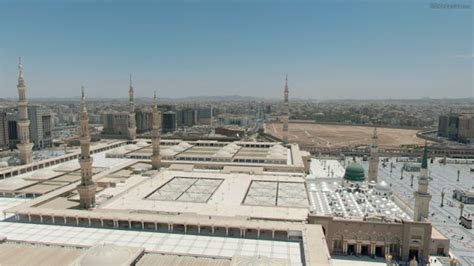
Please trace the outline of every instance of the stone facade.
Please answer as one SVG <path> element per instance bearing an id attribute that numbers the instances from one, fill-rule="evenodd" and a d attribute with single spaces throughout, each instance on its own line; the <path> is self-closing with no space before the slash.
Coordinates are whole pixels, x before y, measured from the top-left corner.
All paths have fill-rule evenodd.
<path id="1" fill-rule="evenodd" d="M 154 96 L 153 109 L 153 120 L 152 141 L 152 156 L 151 154 L 152 168 L 155 169 L 159 169 L 160 165 L 161 165 L 160 146 L 160 132 L 161 116 L 158 110 L 156 96 L 156 92 Z"/>
<path id="2" fill-rule="evenodd" d="M 373 181 L 378 182 L 378 166 L 379 162 L 378 147 L 377 138 L 378 140 L 376 128 L 374 128 L 374 133 L 372 139 L 372 143 L 370 149 L 369 165 L 368 176 L 368 182 Z"/>
<path id="3" fill-rule="evenodd" d="M 390 255 L 394 258 L 408 260 L 414 257 L 420 258 L 424 261 L 429 261 L 431 242 L 432 227 L 430 223 L 426 222 L 412 222 L 408 221 L 398 222 L 385 222 L 377 218 L 361 220 L 352 220 L 326 216 L 310 215 L 308 219 L 310 224 L 318 224 L 322 225 L 325 235 L 328 247 L 331 254 L 345 254 L 366 255 L 380 257 L 385 257 L 385 255 Z"/>
<path id="4" fill-rule="evenodd" d="M 93 159 L 90 155 L 90 138 L 88 122 L 88 114 L 85 101 L 84 89 L 82 88 L 81 110 L 80 131 L 80 138 L 81 154 L 79 158 L 79 163 L 81 167 L 81 183 L 77 187 L 78 192 L 80 196 L 80 207 L 85 209 L 90 208 L 95 206 L 95 196 L 97 185 L 93 182 L 92 178 L 93 174 L 92 167 Z"/>
<path id="5" fill-rule="evenodd" d="M 19 64 L 19 70 L 18 85 L 17 85 L 19 97 L 18 110 L 19 108 L 19 116 L 17 124 L 18 128 L 20 143 L 16 144 L 19 151 L 19 157 L 22 164 L 29 164 L 33 162 L 32 155 L 32 151 L 33 145 L 30 141 L 30 135 L 29 128 L 30 122 L 28 118 L 28 103 L 26 97 L 26 87 L 23 74 L 23 67 L 20 57 Z"/>

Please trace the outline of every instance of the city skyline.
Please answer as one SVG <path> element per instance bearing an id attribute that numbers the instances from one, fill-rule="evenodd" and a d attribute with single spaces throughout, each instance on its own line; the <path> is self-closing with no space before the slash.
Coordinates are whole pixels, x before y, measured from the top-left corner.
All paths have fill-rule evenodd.
<path id="1" fill-rule="evenodd" d="M 223 4 L 205 1 L 198 3 L 141 2 L 137 4 L 123 2 L 112 4 L 94 2 L 37 4 L 30 2 L 0 4 L 0 28 L 3 32 L 0 53 L 0 86 L 3 98 L 16 98 L 17 58 L 22 55 L 25 68 L 25 79 L 30 98 L 69 97 L 77 95 L 81 85 L 87 86 L 89 98 L 127 98 L 128 74 L 133 73 L 137 98 L 151 98 L 156 89 L 160 98 L 180 98 L 184 96 L 222 96 L 237 95 L 276 99 L 281 99 L 285 76 L 288 72 L 292 98 L 313 99 L 401 99 L 436 98 L 473 98 L 472 73 L 472 27 L 470 9 L 434 9 L 426 2 L 419 1 L 414 3 L 388 1 L 380 4 L 355 1 L 321 2 L 238 3 L 234 2 Z M 29 17 L 19 21 L 17 17 Z"/>

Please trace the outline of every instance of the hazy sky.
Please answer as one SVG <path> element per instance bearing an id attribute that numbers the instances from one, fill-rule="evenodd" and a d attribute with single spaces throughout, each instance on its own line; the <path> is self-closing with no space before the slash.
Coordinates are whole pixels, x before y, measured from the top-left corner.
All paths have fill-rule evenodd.
<path id="1" fill-rule="evenodd" d="M 429 1 L 382 0 L 378 1 L 228 1 L 183 1 L 177 4 L 170 1 L 124 1 L 112 3 L 108 1 L 0 1 L 0 97 L 17 97 L 17 56 L 23 56 L 28 97 L 67 97 L 80 95 L 80 85 L 85 85 L 90 97 L 127 97 L 128 73 L 133 72 L 137 97 L 152 96 L 155 89 L 161 97 L 177 97 L 203 95 L 245 95 L 271 98 L 282 97 L 284 75 L 288 72 L 291 97 L 323 99 L 346 98 L 366 99 L 371 98 L 474 97 L 473 80 L 473 9 L 431 9 Z M 454 0 L 432 0 L 436 3 L 452 3 Z"/>

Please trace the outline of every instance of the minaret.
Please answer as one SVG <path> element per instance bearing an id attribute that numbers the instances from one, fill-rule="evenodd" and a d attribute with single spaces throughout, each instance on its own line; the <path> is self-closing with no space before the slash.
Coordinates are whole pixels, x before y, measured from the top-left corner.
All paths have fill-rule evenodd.
<path id="1" fill-rule="evenodd" d="M 22 164 L 28 164 L 33 162 L 32 157 L 32 149 L 33 145 L 30 141 L 30 135 L 29 128 L 30 122 L 28 118 L 28 103 L 26 97 L 26 87 L 24 79 L 23 67 L 20 56 L 18 69 L 19 67 L 18 85 L 17 85 L 19 97 L 18 108 L 19 112 L 19 116 L 17 124 L 18 132 L 20 141 L 17 145 L 19 152 L 19 157 Z"/>
<path id="2" fill-rule="evenodd" d="M 135 113 L 134 94 L 134 90 L 132 84 L 132 76 L 130 73 L 129 93 L 129 116 L 128 135 L 128 139 L 131 140 L 135 140 L 136 138 L 136 122 Z"/>
<path id="3" fill-rule="evenodd" d="M 159 111 L 158 112 L 157 104 L 156 91 L 154 95 L 153 105 L 152 118 L 153 116 L 152 131 L 152 154 L 151 158 L 152 164 L 152 169 L 159 169 L 160 165 L 161 165 L 160 146 L 160 133 L 161 115 Z"/>
<path id="4" fill-rule="evenodd" d="M 288 143 L 288 130 L 289 112 L 289 106 L 288 97 L 289 93 L 288 84 L 288 79 L 286 75 L 285 82 L 284 95 L 283 114 L 283 141 L 284 143 Z"/>
<path id="5" fill-rule="evenodd" d="M 414 221 L 421 221 L 429 217 L 429 203 L 431 199 L 431 195 L 428 191 L 428 186 L 429 182 L 428 177 L 428 163 L 427 144 L 425 140 L 425 145 L 422 158 L 420 174 L 418 181 L 418 190 L 414 192 L 415 201 L 414 212 Z"/>
<path id="6" fill-rule="evenodd" d="M 375 128 L 374 126 L 374 130 L 372 138 L 372 143 L 370 147 L 369 169 L 368 172 L 368 182 L 373 181 L 377 182 L 378 176 L 378 167 L 379 161 L 378 146 L 377 139 L 378 139 L 376 126 Z"/>
<path id="7" fill-rule="evenodd" d="M 81 154 L 79 158 L 79 162 L 81 167 L 81 183 L 77 186 L 78 192 L 80 196 L 80 207 L 85 209 L 95 207 L 95 196 L 97 185 L 93 182 L 92 177 L 92 167 L 93 159 L 90 155 L 90 145 L 89 122 L 85 99 L 84 88 L 82 86 L 82 92 L 80 116 L 80 138 Z"/>

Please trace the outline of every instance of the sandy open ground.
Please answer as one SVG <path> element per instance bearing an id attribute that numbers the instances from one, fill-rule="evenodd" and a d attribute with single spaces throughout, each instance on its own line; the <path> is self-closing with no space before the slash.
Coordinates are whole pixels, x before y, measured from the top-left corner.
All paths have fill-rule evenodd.
<path id="1" fill-rule="evenodd" d="M 371 138 L 373 134 L 373 127 L 355 126 L 333 125 L 302 123 L 289 123 L 289 142 L 296 142 L 301 145 L 312 145 L 320 147 L 336 147 L 361 145 L 365 145 L 371 143 Z M 416 136 L 417 130 L 407 129 L 383 128 L 377 128 L 379 147 L 392 148 L 399 147 L 400 145 L 417 144 L 423 144 L 424 140 Z M 266 132 L 280 138 L 282 137 L 282 123 L 273 123 L 265 125 Z"/>

